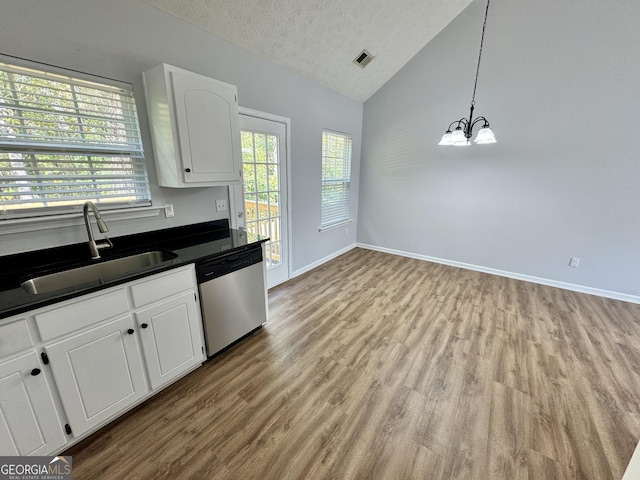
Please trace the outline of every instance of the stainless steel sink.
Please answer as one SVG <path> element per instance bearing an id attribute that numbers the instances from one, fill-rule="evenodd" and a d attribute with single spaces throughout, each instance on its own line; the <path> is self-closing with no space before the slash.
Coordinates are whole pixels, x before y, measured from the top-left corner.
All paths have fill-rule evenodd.
<path id="1" fill-rule="evenodd" d="M 73 268 L 59 272 L 36 277 L 24 281 L 21 285 L 26 292 L 33 294 L 46 293 L 98 280 L 104 280 L 171 260 L 178 256 L 174 253 L 160 250 L 156 250 L 92 264 L 85 266 Z"/>

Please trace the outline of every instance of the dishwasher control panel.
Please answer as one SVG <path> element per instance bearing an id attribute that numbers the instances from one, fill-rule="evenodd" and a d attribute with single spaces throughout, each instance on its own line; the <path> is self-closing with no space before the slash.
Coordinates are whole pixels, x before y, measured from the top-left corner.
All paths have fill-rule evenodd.
<path id="1" fill-rule="evenodd" d="M 230 252 L 224 255 L 218 256 L 210 260 L 201 263 L 197 265 L 197 270 L 198 282 L 201 283 L 206 281 L 261 262 L 263 261 L 262 250 L 261 246 L 257 246 L 253 248 L 239 252 Z"/>

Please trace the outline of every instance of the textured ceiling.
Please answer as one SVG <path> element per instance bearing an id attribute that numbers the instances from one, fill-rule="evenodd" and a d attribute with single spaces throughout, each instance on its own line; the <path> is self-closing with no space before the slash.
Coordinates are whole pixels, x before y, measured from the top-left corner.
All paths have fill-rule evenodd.
<path id="1" fill-rule="evenodd" d="M 372 95 L 473 0 L 231 0 L 141 0 L 150 5 L 288 68 L 302 75 L 355 99 L 363 102 Z M 353 63 L 354 59 L 365 48 L 376 58 L 364 69 Z"/>

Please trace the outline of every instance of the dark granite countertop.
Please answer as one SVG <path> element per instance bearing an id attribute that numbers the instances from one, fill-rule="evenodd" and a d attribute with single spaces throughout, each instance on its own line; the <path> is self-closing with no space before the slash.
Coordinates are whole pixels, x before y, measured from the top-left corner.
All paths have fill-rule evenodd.
<path id="1" fill-rule="evenodd" d="M 157 273 L 229 253 L 243 250 L 259 244 L 268 239 L 259 236 L 229 228 L 227 220 L 214 221 L 112 238 L 113 248 L 100 251 L 103 258 L 91 261 L 87 242 L 71 245 L 4 256 L 0 256 L 0 319 L 19 314 L 31 310 Z M 55 272 L 152 250 L 166 250 L 175 253 L 177 257 L 158 264 L 116 276 L 82 284 L 48 293 L 34 294 L 28 293 L 21 287 L 21 283 L 30 278 Z"/>

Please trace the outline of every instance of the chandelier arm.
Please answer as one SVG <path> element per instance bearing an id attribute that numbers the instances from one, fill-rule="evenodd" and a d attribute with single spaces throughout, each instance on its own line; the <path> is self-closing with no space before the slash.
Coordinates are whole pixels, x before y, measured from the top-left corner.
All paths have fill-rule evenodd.
<path id="1" fill-rule="evenodd" d="M 484 122 L 484 126 L 489 126 L 489 122 L 488 121 L 485 117 L 481 116 L 477 118 L 476 118 L 471 125 L 471 131 L 475 125 L 479 122 L 482 121 Z"/>
<path id="2" fill-rule="evenodd" d="M 468 121 L 466 118 L 462 118 L 462 119 L 451 122 L 452 123 L 448 126 L 447 131 L 451 131 L 451 127 L 455 124 L 457 124 L 457 127 L 461 127 L 462 126 L 466 127 Z"/>

